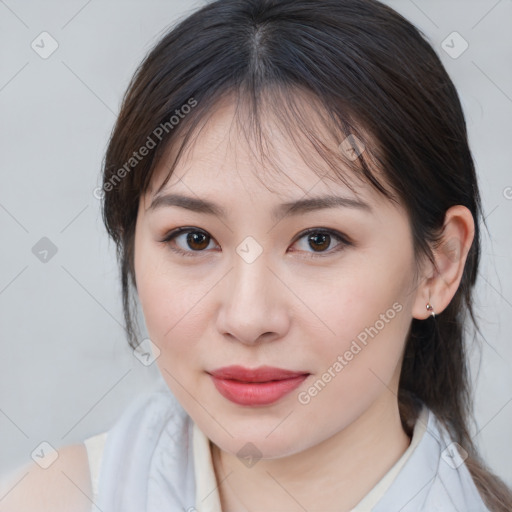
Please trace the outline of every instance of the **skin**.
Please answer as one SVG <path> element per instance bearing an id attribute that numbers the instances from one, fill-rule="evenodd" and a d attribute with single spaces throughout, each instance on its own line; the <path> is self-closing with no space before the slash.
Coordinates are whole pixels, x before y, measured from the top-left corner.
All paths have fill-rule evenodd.
<path id="1" fill-rule="evenodd" d="M 170 389 L 212 444 L 212 458 L 224 511 L 348 511 L 360 501 L 404 453 L 411 442 L 400 422 L 397 400 L 398 379 L 405 340 L 412 318 L 427 319 L 430 313 L 424 307 L 429 301 L 438 314 L 446 307 L 457 290 L 474 232 L 472 213 L 458 205 L 447 211 L 444 236 L 447 242 L 435 254 L 439 272 L 429 263 L 422 263 L 416 280 L 411 230 L 406 212 L 366 185 L 358 184 L 357 195 L 342 184 L 316 175 L 300 157 L 295 147 L 273 126 L 272 142 L 282 169 L 288 170 L 288 177 L 264 172 L 266 188 L 255 175 L 263 172 L 246 142 L 233 128 L 234 108 L 228 102 L 219 107 L 179 163 L 162 193 L 176 193 L 209 200 L 226 209 L 225 218 L 171 206 L 149 210 L 155 192 L 166 177 L 169 160 L 157 168 L 147 194 L 140 200 L 135 239 L 135 269 L 137 289 L 149 336 L 161 352 L 157 364 Z M 236 405 L 219 394 L 207 372 L 233 363 L 251 368 L 266 365 L 310 373 L 300 387 L 272 405 L 253 407 Z M 298 393 L 307 391 L 367 327 L 373 326 L 396 303 L 402 308 L 307 405 L 299 402 Z M 335 207 L 274 220 L 269 214 L 276 205 L 305 198 L 329 194 L 363 200 L 373 210 Z M 297 235 L 309 228 L 338 231 L 352 243 L 345 245 L 333 238 L 315 246 Z M 253 263 L 247 263 L 235 250 L 248 235 L 254 238 L 264 251 Z M 182 233 L 172 242 L 161 242 L 171 230 L 183 226 L 209 235 L 191 247 Z M 253 467 L 245 467 L 236 454 L 248 441 L 257 447 L 262 457 Z M 192 256 L 177 255 L 170 247 L 179 247 Z"/>
<path id="2" fill-rule="evenodd" d="M 55 462 L 45 469 L 34 463 L 22 466 L 0 481 L 0 512 L 24 512 L 28 511 L 41 512 L 90 512 L 92 500 L 92 486 L 86 449 L 83 443 L 61 447 L 58 451 L 59 456 Z"/>
<path id="3" fill-rule="evenodd" d="M 410 442 L 400 423 L 396 396 L 403 347 L 412 318 L 428 319 L 427 302 L 440 314 L 457 291 L 474 233 L 473 217 L 467 208 L 455 205 L 446 212 L 442 244 L 434 253 L 437 270 L 429 263 L 422 263 L 417 281 L 407 214 L 365 185 L 357 190 L 357 197 L 371 206 L 373 212 L 344 208 L 314 211 L 276 221 L 268 214 L 276 204 L 327 193 L 356 198 L 349 189 L 326 178 L 320 180 L 297 155 L 296 149 L 273 127 L 272 141 L 282 169 L 294 169 L 287 177 L 265 173 L 232 125 L 233 110 L 229 103 L 221 105 L 176 170 L 165 190 L 209 199 L 227 209 L 227 217 L 223 219 L 174 207 L 146 210 L 166 173 L 165 161 L 154 175 L 149 192 L 141 199 L 136 228 L 135 267 L 138 292 L 150 337 L 162 352 L 157 362 L 167 384 L 202 431 L 212 440 L 212 459 L 224 512 L 261 511 L 349 511 L 363 498 L 401 456 Z M 90 510 L 92 490 L 86 450 L 83 444 L 60 447 L 58 460 L 45 471 L 33 462 L 0 481 L 0 512 Z M 271 406 L 247 407 L 232 404 L 218 393 L 206 371 L 237 363 L 252 368 L 265 364 L 311 373 L 301 387 Z M 306 405 L 298 400 L 346 351 L 358 334 L 376 323 L 395 302 L 403 307 Z M 179 256 L 161 241 L 166 233 L 179 226 L 195 227 L 210 234 L 205 255 Z M 352 244 L 335 253 L 340 242 L 335 239 L 311 245 L 300 235 L 308 227 L 340 231 Z M 250 265 L 237 254 L 236 248 L 249 234 L 261 245 L 263 253 Z M 255 444 L 262 456 L 251 468 L 242 464 L 236 454 L 248 441 Z M 182 235 L 175 244 L 193 253 Z M 312 259 L 317 249 L 329 255 Z M 255 175 L 263 176 L 269 191 Z"/>

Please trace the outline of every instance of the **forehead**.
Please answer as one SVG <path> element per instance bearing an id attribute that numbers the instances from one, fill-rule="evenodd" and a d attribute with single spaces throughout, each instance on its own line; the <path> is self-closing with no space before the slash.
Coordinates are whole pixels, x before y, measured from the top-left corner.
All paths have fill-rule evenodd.
<path id="1" fill-rule="evenodd" d="M 228 96 L 217 103 L 206 119 L 195 129 L 167 181 L 167 177 L 183 140 L 181 135 L 171 142 L 153 173 L 147 195 L 151 198 L 161 191 L 188 188 L 190 192 L 200 195 L 221 194 L 225 197 L 240 186 L 250 191 L 253 196 L 271 193 L 279 199 L 309 195 L 341 193 L 346 197 L 372 197 L 374 201 L 382 200 L 371 186 L 356 175 L 345 155 L 341 153 L 339 137 L 335 137 L 326 127 L 313 102 L 302 102 L 301 106 L 307 119 L 309 133 L 300 130 L 294 125 L 288 125 L 270 109 L 264 109 L 259 119 L 258 130 L 254 130 L 245 111 Z M 336 171 L 319 155 L 311 141 L 311 133 L 336 159 Z"/>

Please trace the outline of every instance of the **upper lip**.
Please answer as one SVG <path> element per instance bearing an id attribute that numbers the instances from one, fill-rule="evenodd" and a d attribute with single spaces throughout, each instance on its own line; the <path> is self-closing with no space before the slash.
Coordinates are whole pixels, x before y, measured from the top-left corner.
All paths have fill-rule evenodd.
<path id="1" fill-rule="evenodd" d="M 236 380 L 244 382 L 266 382 L 274 380 L 284 380 L 308 374 L 308 372 L 299 371 L 295 371 L 269 366 L 263 366 L 252 369 L 236 365 L 218 368 L 208 373 L 217 378 Z"/>

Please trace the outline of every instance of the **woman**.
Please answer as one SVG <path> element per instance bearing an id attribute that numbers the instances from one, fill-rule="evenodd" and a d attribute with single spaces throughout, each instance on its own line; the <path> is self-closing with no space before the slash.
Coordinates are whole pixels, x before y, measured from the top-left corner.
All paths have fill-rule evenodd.
<path id="1" fill-rule="evenodd" d="M 468 431 L 472 410 L 463 328 L 473 316 L 472 295 L 479 262 L 480 197 L 458 94 L 435 53 L 416 28 L 390 8 L 374 0 L 219 0 L 203 7 L 165 35 L 140 66 L 129 87 L 106 154 L 103 181 L 103 219 L 119 253 L 127 334 L 134 349 L 140 342 L 132 300 L 139 298 L 152 349 L 166 388 L 136 401 L 108 432 L 62 451 L 60 464 L 30 485 L 32 497 L 22 497 L 8 510 L 22 510 L 27 498 L 40 504 L 43 486 L 51 510 L 154 511 L 166 510 L 211 511 L 511 511 L 511 491 L 484 467 Z M 61 474 L 80 490 L 65 496 Z"/>

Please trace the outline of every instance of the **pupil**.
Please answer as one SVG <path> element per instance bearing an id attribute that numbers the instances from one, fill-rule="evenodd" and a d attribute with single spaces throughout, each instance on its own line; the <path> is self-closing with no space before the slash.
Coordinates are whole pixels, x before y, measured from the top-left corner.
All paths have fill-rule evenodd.
<path id="1" fill-rule="evenodd" d="M 310 243 L 317 244 L 324 244 L 323 249 L 324 249 L 329 246 L 330 236 L 327 234 L 312 234 L 314 235 L 310 235 L 309 240 Z M 325 247 L 325 245 L 326 241 L 327 243 Z M 311 248 L 315 249 L 314 247 Z"/>

